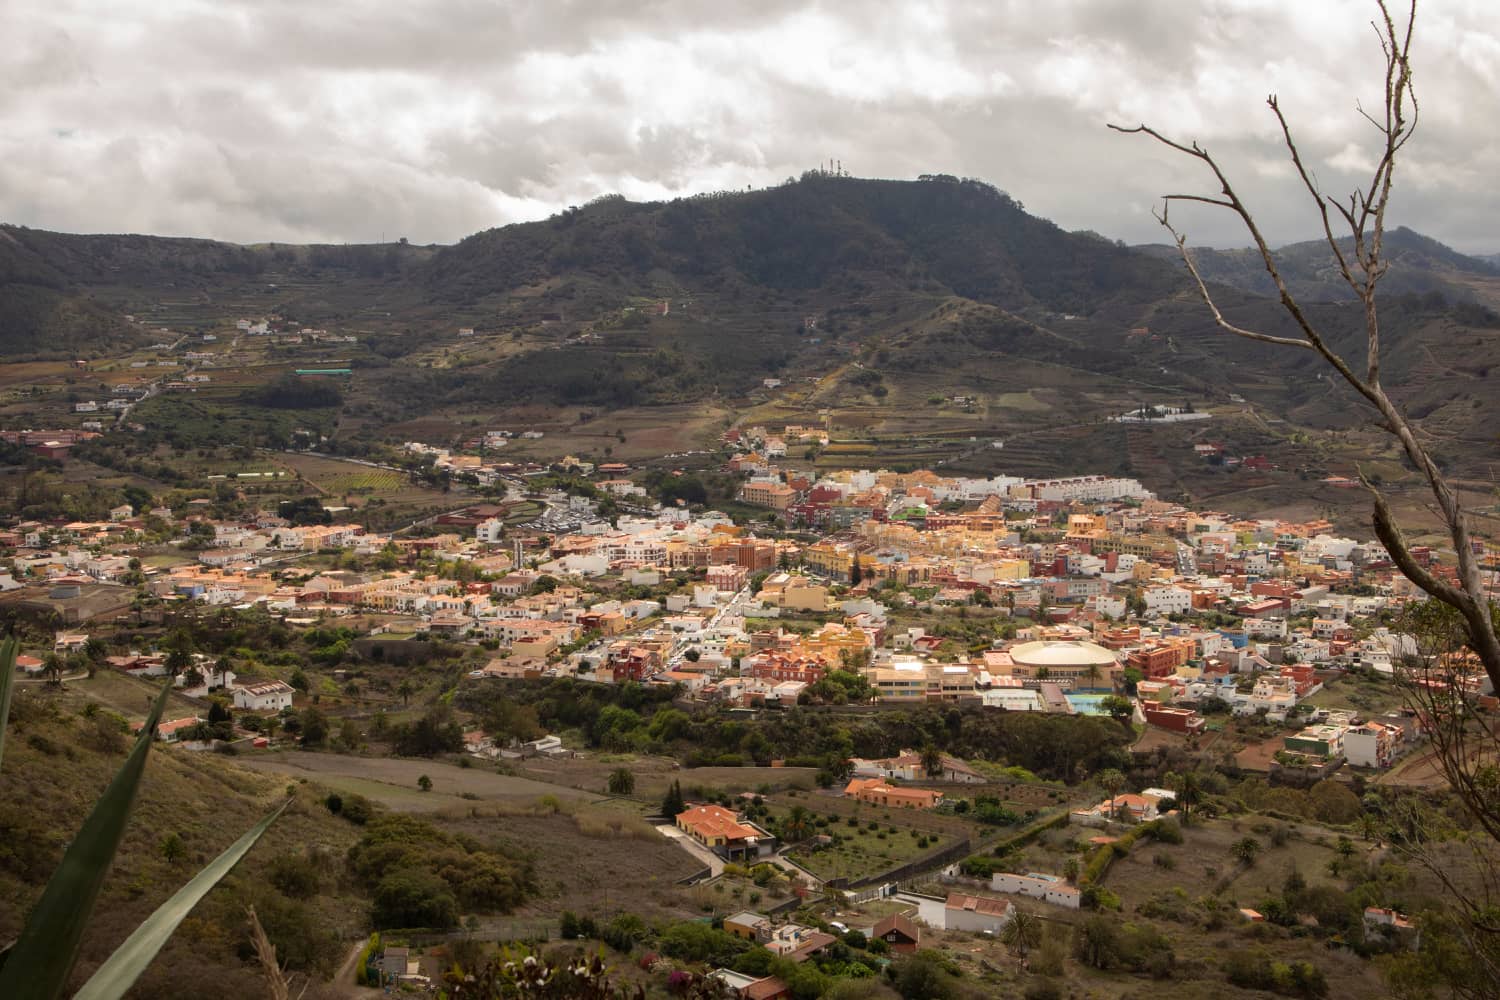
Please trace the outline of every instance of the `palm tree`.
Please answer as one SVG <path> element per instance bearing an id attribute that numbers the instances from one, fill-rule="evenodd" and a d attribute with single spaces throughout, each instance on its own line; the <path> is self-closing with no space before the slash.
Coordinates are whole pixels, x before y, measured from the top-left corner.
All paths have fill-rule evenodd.
<path id="1" fill-rule="evenodd" d="M 927 780 L 940 780 L 944 770 L 943 754 L 934 744 L 928 743 L 921 752 L 921 765 Z"/>
<path id="2" fill-rule="evenodd" d="M 397 689 L 397 694 L 402 697 L 404 707 L 409 704 L 409 699 L 416 689 L 410 680 L 402 680 Z"/>
<path id="3" fill-rule="evenodd" d="M 792 807 L 782 827 L 785 838 L 789 841 L 802 841 L 807 835 L 810 823 L 810 813 L 803 805 L 797 805 Z"/>
<path id="4" fill-rule="evenodd" d="M 1112 819 L 1115 811 L 1115 799 L 1120 788 L 1124 783 L 1125 778 L 1122 772 L 1114 768 L 1105 768 L 1097 773 L 1096 779 L 1105 791 L 1110 801 L 1110 811 Z"/>
<path id="5" fill-rule="evenodd" d="M 1099 665 L 1091 662 L 1085 668 L 1084 675 L 1090 682 L 1090 688 L 1097 688 L 1097 683 L 1102 674 Z"/>
<path id="6" fill-rule="evenodd" d="M 620 767 L 611 772 L 608 779 L 608 790 L 610 794 L 627 796 L 633 793 L 635 785 L 634 775 L 628 768 Z"/>
<path id="7" fill-rule="evenodd" d="M 1003 942 L 1024 959 L 1030 949 L 1039 944 L 1041 933 L 1041 924 L 1039 919 L 1029 911 L 1014 907 L 1014 913 L 1003 929 L 1001 936 Z"/>
<path id="8" fill-rule="evenodd" d="M 1202 794 L 1196 772 L 1190 771 L 1182 775 L 1180 785 L 1177 791 L 1177 801 L 1183 824 L 1190 823 L 1192 811 L 1202 800 Z"/>
<path id="9" fill-rule="evenodd" d="M 60 686 L 63 672 L 63 660 L 55 653 L 50 653 L 44 658 L 43 669 L 43 674 L 49 686 Z"/>

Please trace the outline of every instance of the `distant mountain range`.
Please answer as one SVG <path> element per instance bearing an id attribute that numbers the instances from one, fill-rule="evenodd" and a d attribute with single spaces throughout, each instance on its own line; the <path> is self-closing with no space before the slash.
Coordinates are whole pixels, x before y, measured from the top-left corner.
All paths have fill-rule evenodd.
<path id="1" fill-rule="evenodd" d="M 1467 256 L 1406 227 L 1397 227 L 1385 233 L 1385 251 L 1391 266 L 1380 287 L 1387 296 L 1438 293 L 1454 301 L 1472 301 L 1499 308 L 1500 254 L 1485 257 Z M 1313 301 L 1348 301 L 1355 298 L 1325 240 L 1315 240 L 1286 245 L 1275 251 L 1278 268 L 1295 296 Z M 1276 292 L 1258 252 L 1252 248 L 1224 250 L 1188 247 L 1205 280 L 1230 285 L 1261 295 L 1273 296 Z M 1152 244 L 1134 248 L 1157 259 L 1178 260 L 1178 250 L 1172 245 Z M 1346 254 L 1352 249 L 1352 239 L 1340 242 Z"/>
<path id="2" fill-rule="evenodd" d="M 1308 352 L 1281 351 L 1227 337 L 1213 327 L 1169 246 L 1128 248 L 1088 233 L 1067 233 L 985 183 L 942 176 L 903 182 L 811 174 L 773 189 L 643 205 L 608 197 L 542 221 L 483 231 L 449 247 L 248 245 L 140 236 L 77 236 L 0 226 L 0 354 L 11 358 L 102 354 L 160 338 L 157 327 L 186 332 L 223 328 L 239 316 L 276 315 L 361 335 L 339 434 L 384 437 L 448 433 L 520 406 L 606 410 L 710 402 L 775 418 L 815 420 L 833 410 L 871 433 L 931 439 L 935 455 L 959 451 L 970 437 L 1011 436 L 1007 462 L 1020 462 L 1022 434 L 1035 438 L 1038 468 L 1138 467 L 1145 458 L 1125 456 L 1118 430 L 1092 426 L 1137 402 L 1244 399 L 1296 427 L 1346 424 L 1346 401 Z M 1497 400 L 1489 369 L 1500 361 L 1500 269 L 1403 228 L 1387 234 L 1393 265 L 1385 281 L 1388 384 L 1462 452 L 1491 440 L 1481 418 Z M 1289 281 L 1340 345 L 1357 353 L 1363 334 L 1322 244 L 1305 242 L 1279 252 Z M 1196 258 L 1230 316 L 1274 332 L 1290 332 L 1250 251 L 1197 250 Z M 760 384 L 767 378 L 818 383 L 770 405 Z M 981 402 L 958 415 L 932 402 L 969 395 Z"/>

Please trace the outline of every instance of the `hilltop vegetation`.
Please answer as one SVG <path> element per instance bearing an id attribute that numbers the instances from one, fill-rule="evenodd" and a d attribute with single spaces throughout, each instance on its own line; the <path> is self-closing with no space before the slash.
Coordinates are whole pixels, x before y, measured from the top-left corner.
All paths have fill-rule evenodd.
<path id="1" fill-rule="evenodd" d="M 333 348 L 247 340 L 184 404 L 159 395 L 136 412 L 149 433 L 205 443 L 287 445 L 301 432 L 328 437 L 327 448 L 356 454 L 414 438 L 450 445 L 472 426 L 524 421 L 587 438 L 622 437 L 619 422 L 595 432 L 583 426 L 602 415 L 632 411 L 631 423 L 651 427 L 654 409 L 698 407 L 704 432 L 729 412 L 753 420 L 813 423 L 832 411 L 843 441 L 896 468 L 943 463 L 960 472 L 1044 474 L 1108 470 L 1143 476 L 1152 488 L 1175 496 L 1217 490 L 1192 468 L 1193 457 L 1149 427 L 1126 432 L 1106 419 L 1144 405 L 1198 404 L 1267 417 L 1263 444 L 1285 466 L 1351 472 L 1339 447 L 1297 451 L 1292 440 L 1339 424 L 1346 391 L 1322 381 L 1312 357 L 1228 338 L 1214 328 L 1178 264 L 1156 248 L 1133 250 L 1088 233 L 1067 233 L 988 184 L 938 175 L 915 181 L 872 180 L 812 173 L 771 189 L 641 204 L 608 197 L 541 221 L 482 231 L 452 246 L 242 247 L 205 241 L 0 230 L 0 351 L 11 357 L 106 355 L 160 333 L 225 333 L 237 317 L 281 316 L 292 333 L 304 325 L 358 336 Z M 1387 281 L 1385 370 L 1393 387 L 1455 463 L 1473 465 L 1477 446 L 1493 443 L 1482 416 L 1495 402 L 1488 373 L 1500 359 L 1500 273 L 1405 229 L 1391 233 L 1397 263 Z M 1296 335 L 1241 252 L 1198 251 L 1230 319 L 1277 334 Z M 1336 346 L 1362 350 L 1359 317 L 1337 294 L 1316 244 L 1285 251 L 1293 285 L 1325 300 L 1310 307 Z M 291 367 L 352 367 L 347 381 L 299 387 Z M 969 444 L 1005 439 L 1004 455 Z"/>

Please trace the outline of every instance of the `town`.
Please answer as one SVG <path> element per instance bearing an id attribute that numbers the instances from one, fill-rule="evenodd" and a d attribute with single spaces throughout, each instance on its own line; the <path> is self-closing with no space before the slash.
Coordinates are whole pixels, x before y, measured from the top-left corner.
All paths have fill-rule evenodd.
<path id="1" fill-rule="evenodd" d="M 407 443 L 406 451 L 503 489 L 506 500 L 470 503 L 400 531 L 366 531 L 348 509 L 285 500 L 269 511 L 233 489 L 168 507 L 148 497 L 110 509 L 108 521 L 17 520 L 1 529 L 0 613 L 30 639 L 16 661 L 20 677 L 119 705 L 118 677 L 144 686 L 170 676 L 175 698 L 156 735 L 178 753 L 220 750 L 269 773 L 297 773 L 289 751 L 325 748 L 375 761 L 378 748 L 501 769 L 536 789 L 586 787 L 639 807 L 691 891 L 751 908 L 721 915 L 722 940 L 680 954 L 725 961 L 712 975 L 742 996 L 797 995 L 866 960 L 865 974 L 959 934 L 1006 941 L 1022 957 L 1040 934 L 1032 909 L 1088 913 L 1120 905 L 1110 868 L 1142 835 L 1164 846 L 1209 832 L 1225 770 L 1270 795 L 1297 794 L 1307 822 L 1356 825 L 1363 810 L 1352 788 L 1439 785 L 1420 715 L 1404 702 L 1396 677 L 1420 652 L 1402 614 L 1420 596 L 1376 541 L 1340 537 L 1328 521 L 1249 520 L 1158 500 L 1136 480 L 1097 475 L 1038 480 L 842 468 L 811 476 L 777 462 L 810 429 L 751 427 L 724 434 L 720 468 L 739 482 L 735 518 L 705 505 L 656 498 L 624 462 L 589 463 L 569 454 L 532 469 L 486 459 L 501 432 L 456 449 Z M 849 722 L 936 710 L 1094 722 L 1075 752 L 953 739 L 942 745 L 918 726 L 875 747 L 780 744 L 759 728 L 810 710 Z M 410 984 L 438 981 L 442 955 L 405 944 L 368 950 L 369 976 Z M 1397 893 L 1367 904 L 1354 943 L 1415 941 Z M 612 706 L 577 729 L 539 699 L 562 683 Z M 287 656 L 209 637 L 251 622 L 310 652 Z M 725 747 L 677 739 L 716 719 L 754 734 Z M 1480 669 L 1451 680 L 1491 711 L 1497 704 Z M 1351 836 L 1315 838 L 1335 874 Z M 568 911 L 560 936 L 610 935 Z M 423 792 L 457 769 L 436 761 L 420 765 Z M 450 662 L 462 667 L 440 705 L 432 683 Z M 1248 872 L 1262 839 L 1228 843 Z M 1264 898 L 1236 908 L 1246 923 L 1267 921 Z M 315 771 L 336 790 L 362 770 Z M 748 947 L 775 960 L 730 962 Z M 1265 825 L 1267 848 L 1290 828 Z"/>

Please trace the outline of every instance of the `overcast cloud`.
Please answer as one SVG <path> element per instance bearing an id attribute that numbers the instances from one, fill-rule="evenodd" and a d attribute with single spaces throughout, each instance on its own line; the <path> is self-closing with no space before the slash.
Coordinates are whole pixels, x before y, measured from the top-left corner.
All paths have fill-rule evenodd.
<path id="1" fill-rule="evenodd" d="M 250 241 L 450 242 L 479 229 L 536 218 L 611 191 L 639 200 L 776 183 L 835 157 L 854 175 L 906 178 L 933 171 L 983 178 L 1068 229 L 1091 229 L 1135 243 L 1162 239 L 1148 211 L 1167 190 L 1209 191 L 1203 176 L 1146 140 L 1107 132 L 1105 122 L 1149 122 L 1182 138 L 1197 138 L 1225 159 L 1278 242 L 1313 236 L 1278 150 L 1264 95 L 1277 92 L 1324 187 L 1345 192 L 1372 158 L 1375 132 L 1355 114 L 1356 99 L 1378 107 L 1382 66 L 1369 0 L 1036 0 L 810 4 L 763 0 L 615 0 L 531 2 L 306 0 L 5 0 L 0 14 L 0 220 L 73 232 L 130 231 Z M 1500 251 L 1499 217 L 1500 5 L 1491 0 L 1442 0 L 1421 10 L 1415 56 L 1422 123 L 1399 178 L 1393 219 L 1468 251 Z M 1244 240 L 1224 219 L 1200 214 L 1189 221 L 1193 243 L 1240 246 Z"/>

